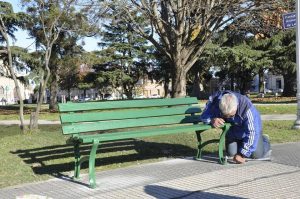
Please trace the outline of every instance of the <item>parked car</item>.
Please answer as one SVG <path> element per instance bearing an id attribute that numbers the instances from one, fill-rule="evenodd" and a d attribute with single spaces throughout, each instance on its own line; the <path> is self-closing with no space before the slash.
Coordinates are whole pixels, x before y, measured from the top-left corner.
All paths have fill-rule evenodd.
<path id="1" fill-rule="evenodd" d="M 143 99 L 147 97 L 143 95 L 137 95 L 139 96 L 134 96 L 134 99 Z"/>
<path id="2" fill-rule="evenodd" d="M 269 94 L 273 93 L 273 91 L 269 89 L 265 89 L 265 93 L 269 93 Z"/>
<path id="3" fill-rule="evenodd" d="M 114 97 L 113 96 L 109 96 L 104 99 L 108 100 L 114 100 Z"/>
<path id="4" fill-rule="evenodd" d="M 86 98 L 80 98 L 79 97 L 78 102 L 83 102 L 90 101 L 92 99 L 88 97 L 84 97 Z"/>
<path id="5" fill-rule="evenodd" d="M 152 98 L 161 98 L 161 96 L 157 94 L 153 94 L 149 97 Z"/>

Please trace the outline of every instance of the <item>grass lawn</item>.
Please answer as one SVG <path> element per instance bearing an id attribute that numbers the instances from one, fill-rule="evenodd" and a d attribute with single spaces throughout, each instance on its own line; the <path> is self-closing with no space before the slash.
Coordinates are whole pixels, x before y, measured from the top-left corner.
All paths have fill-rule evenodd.
<path id="1" fill-rule="evenodd" d="M 256 105 L 256 107 L 262 115 L 263 114 L 295 114 L 296 116 L 297 112 L 297 106 L 296 104 L 286 105 L 281 104 L 283 105 L 278 104 L 280 105 Z"/>
<path id="2" fill-rule="evenodd" d="M 40 125 L 40 131 L 32 134 L 21 134 L 17 126 L 2 126 L 0 130 L 0 155 L 2 159 L 0 163 L 0 188 L 13 185 L 30 182 L 45 180 L 55 176 L 64 175 L 72 176 L 74 167 L 73 158 L 73 147 L 65 144 L 67 137 L 62 135 L 60 131 L 60 126 L 56 125 Z M 194 156 L 196 152 L 196 138 L 194 133 L 183 134 L 160 136 L 151 137 L 137 140 L 128 140 L 111 143 L 105 143 L 99 151 L 96 163 L 96 168 L 98 171 L 117 168 L 149 162 L 158 161 L 162 159 L 169 158 L 187 156 Z M 264 133 L 269 134 L 272 143 L 279 143 L 300 141 L 300 135 L 299 131 L 290 129 L 294 121 L 264 121 Z M 208 132 L 204 133 L 204 140 L 218 137 L 220 131 L 216 130 L 211 130 Z M 216 152 L 218 146 L 214 145 L 207 145 L 206 152 Z M 82 146 L 83 150 L 88 149 L 82 154 L 88 154 L 90 146 Z M 87 164 L 83 166 L 83 172 L 87 172 Z"/>

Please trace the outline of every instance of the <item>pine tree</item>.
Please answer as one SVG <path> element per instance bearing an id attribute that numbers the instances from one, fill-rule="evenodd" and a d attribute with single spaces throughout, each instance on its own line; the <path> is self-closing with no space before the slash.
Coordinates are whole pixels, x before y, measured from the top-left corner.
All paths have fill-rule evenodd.
<path id="1" fill-rule="evenodd" d="M 224 80 L 228 78 L 230 81 L 230 89 L 237 89 L 244 93 L 251 89 L 251 83 L 255 75 L 260 73 L 260 71 L 264 71 L 267 67 L 271 65 L 271 61 L 266 55 L 266 53 L 257 40 L 252 36 L 248 37 L 246 33 L 241 32 L 236 34 L 232 34 L 222 35 L 223 39 L 218 41 L 221 45 L 221 48 L 217 52 L 216 56 L 221 70 L 217 74 L 220 78 Z"/>
<path id="2" fill-rule="evenodd" d="M 150 47 L 147 43 L 146 40 L 139 36 L 135 33 L 130 25 L 121 20 L 115 21 L 105 26 L 101 36 L 101 41 L 98 45 L 105 49 L 101 50 L 102 56 L 108 57 L 108 61 L 106 63 L 107 68 L 106 71 L 106 75 L 103 70 L 100 74 L 102 82 L 109 81 L 113 88 L 117 89 L 120 85 L 122 89 L 121 93 L 123 93 L 130 99 L 133 97 L 135 84 L 146 74 L 150 64 L 151 60 L 149 53 Z"/>
<path id="3" fill-rule="evenodd" d="M 295 30 L 289 30 L 287 31 L 282 31 L 278 34 L 272 37 L 268 40 L 269 48 L 268 55 L 273 61 L 273 65 L 272 72 L 283 75 L 284 83 L 283 96 L 295 96 L 296 92 L 296 37 Z"/>

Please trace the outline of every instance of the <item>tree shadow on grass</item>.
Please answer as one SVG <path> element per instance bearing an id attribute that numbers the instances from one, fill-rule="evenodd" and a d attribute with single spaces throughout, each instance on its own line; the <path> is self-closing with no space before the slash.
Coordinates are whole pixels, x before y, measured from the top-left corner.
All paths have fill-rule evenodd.
<path id="1" fill-rule="evenodd" d="M 96 167 L 103 166 L 107 166 L 115 164 L 120 164 L 165 157 L 186 157 L 195 156 L 197 151 L 193 148 L 179 144 L 175 144 L 151 142 L 146 142 L 142 140 L 137 140 L 131 139 L 120 141 L 103 143 L 97 151 L 97 156 L 95 165 Z M 51 146 L 47 146 L 38 148 L 26 149 L 20 149 L 10 152 L 18 156 L 28 165 L 30 165 L 34 173 L 38 175 L 49 174 L 47 175 L 58 176 L 64 175 L 65 172 L 70 172 L 74 170 L 74 152 L 72 145 L 55 145 Z M 84 156 L 89 155 L 91 149 L 91 145 L 83 145 L 80 147 L 81 155 Z M 88 168 L 88 162 L 83 163 L 81 168 L 84 169 Z"/>
<path id="2" fill-rule="evenodd" d="M 19 110 L 19 106 L 5 105 L 0 105 L 0 110 L 3 111 L 3 110 L 18 111 Z M 24 106 L 24 110 L 30 110 L 33 108 L 25 107 Z"/>
<path id="3" fill-rule="evenodd" d="M 0 110 L 2 115 L 19 114 L 19 106 L 15 105 L 0 105 Z M 35 111 L 35 107 L 34 106 L 30 107 L 25 105 L 23 108 L 24 114 L 30 114 L 34 109 Z M 52 111 L 48 109 L 42 108 L 41 112 L 39 113 L 43 113 L 54 112 Z M 33 105 L 35 104 L 31 104 L 29 105 Z M 53 111 L 55 112 L 57 111 Z"/>

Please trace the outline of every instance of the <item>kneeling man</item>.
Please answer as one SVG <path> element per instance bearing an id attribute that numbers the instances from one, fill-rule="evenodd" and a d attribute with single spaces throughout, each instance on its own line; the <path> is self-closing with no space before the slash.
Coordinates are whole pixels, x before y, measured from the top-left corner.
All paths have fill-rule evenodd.
<path id="1" fill-rule="evenodd" d="M 262 134 L 262 124 L 260 114 L 251 102 L 248 97 L 232 91 L 219 91 L 210 97 L 201 116 L 201 121 L 207 124 L 211 124 L 213 127 L 218 128 L 224 125 L 225 122 L 232 125 L 226 135 L 226 151 L 228 155 L 233 157 L 233 160 L 237 163 L 244 163 L 247 158 L 259 159 L 264 158 L 269 158 L 271 154 L 270 145 L 268 137 Z"/>

